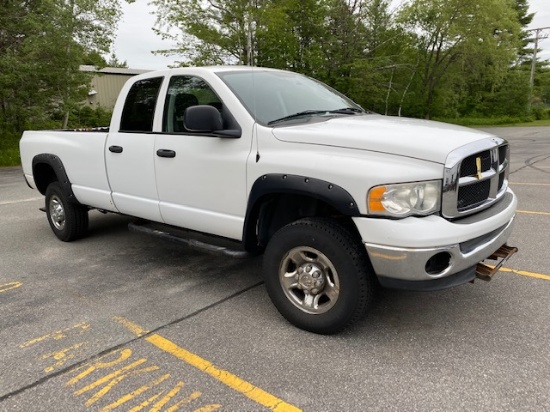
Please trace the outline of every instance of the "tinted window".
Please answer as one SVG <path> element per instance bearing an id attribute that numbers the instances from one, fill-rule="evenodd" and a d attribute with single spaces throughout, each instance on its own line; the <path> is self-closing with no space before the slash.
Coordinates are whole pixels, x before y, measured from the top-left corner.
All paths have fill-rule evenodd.
<path id="1" fill-rule="evenodd" d="M 170 81 L 165 103 L 163 121 L 163 131 L 171 133 L 174 132 L 186 132 L 184 125 L 184 113 L 186 108 L 197 105 L 210 105 L 217 108 L 221 113 L 222 109 L 222 104 L 219 98 L 205 81 L 197 77 L 185 76 L 174 76 Z"/>
<path id="2" fill-rule="evenodd" d="M 132 86 L 129 92 L 123 109 L 120 128 L 121 131 L 142 132 L 151 132 L 153 127 L 154 113 L 159 92 L 163 78 L 159 78 L 145 79 L 137 82 Z"/>

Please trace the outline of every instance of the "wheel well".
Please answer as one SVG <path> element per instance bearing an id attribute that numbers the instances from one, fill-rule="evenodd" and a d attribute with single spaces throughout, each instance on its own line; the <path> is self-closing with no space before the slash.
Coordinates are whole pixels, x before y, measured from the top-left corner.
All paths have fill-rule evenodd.
<path id="1" fill-rule="evenodd" d="M 33 166 L 33 174 L 35 183 L 38 191 L 43 195 L 45 195 L 46 190 L 49 184 L 59 180 L 53 168 L 50 164 L 44 163 L 38 163 Z"/>
<path id="2" fill-rule="evenodd" d="M 33 158 L 32 167 L 35 184 L 38 190 L 41 194 L 45 195 L 47 187 L 53 182 L 58 182 L 63 190 L 67 200 L 72 203 L 79 204 L 78 200 L 75 197 L 71 187 L 71 182 L 70 182 L 61 159 L 57 156 L 53 154 L 48 154 L 46 153 L 37 155 Z"/>
<path id="3" fill-rule="evenodd" d="M 259 199 L 254 206 L 249 216 L 244 235 L 244 245 L 246 250 L 257 253 L 263 250 L 273 235 L 281 228 L 297 220 L 308 217 L 329 217 L 339 221 L 345 227 L 358 234 L 357 230 L 350 216 L 347 216 L 338 211 L 335 207 L 324 201 L 311 196 L 298 194 L 274 194 L 266 195 Z"/>

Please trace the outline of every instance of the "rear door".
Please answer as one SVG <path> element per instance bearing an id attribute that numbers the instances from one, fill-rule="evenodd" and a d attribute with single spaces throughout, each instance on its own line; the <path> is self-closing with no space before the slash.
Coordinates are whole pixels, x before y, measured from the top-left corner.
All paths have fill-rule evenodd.
<path id="1" fill-rule="evenodd" d="M 122 113 L 119 130 L 110 130 L 105 152 L 107 174 L 112 193 L 113 202 L 118 211 L 125 214 L 155 221 L 161 221 L 155 177 L 155 136 L 152 132 L 156 105 L 164 77 L 157 77 L 137 81 L 132 86 L 128 93 Z"/>

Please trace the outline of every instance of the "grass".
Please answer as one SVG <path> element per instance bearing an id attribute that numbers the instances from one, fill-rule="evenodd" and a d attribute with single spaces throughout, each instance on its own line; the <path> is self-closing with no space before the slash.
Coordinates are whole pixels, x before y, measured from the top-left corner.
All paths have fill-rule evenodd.
<path id="1" fill-rule="evenodd" d="M 502 117 L 500 118 L 470 118 L 448 119 L 441 118 L 434 119 L 442 122 L 471 127 L 533 127 L 550 126 L 550 119 L 540 120 L 535 120 L 528 118 Z"/>
<path id="2" fill-rule="evenodd" d="M 462 118 L 439 118 L 433 119 L 438 121 L 464 126 L 498 126 L 518 124 L 525 124 L 529 123 L 534 119 L 527 117 L 522 117 L 500 116 L 502 117 L 484 118 L 472 118 L 468 117 Z"/>
<path id="3" fill-rule="evenodd" d="M 20 165 L 19 138 L 7 135 L 0 135 L 0 167 L 15 166 Z"/>
<path id="4" fill-rule="evenodd" d="M 516 127 L 523 127 L 528 126 L 526 127 L 543 126 L 550 126 L 550 119 L 545 119 L 547 120 L 537 120 L 527 123 L 519 123 L 507 125 L 505 126 Z"/>

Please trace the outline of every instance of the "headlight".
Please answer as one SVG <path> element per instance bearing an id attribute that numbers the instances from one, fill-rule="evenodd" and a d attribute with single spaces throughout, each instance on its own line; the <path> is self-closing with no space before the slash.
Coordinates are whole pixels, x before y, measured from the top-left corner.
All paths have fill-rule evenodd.
<path id="1" fill-rule="evenodd" d="M 417 215 L 424 216 L 440 211 L 441 185 L 441 181 L 427 181 L 422 182 L 399 184 L 392 184 L 374 187 L 370 189 L 367 198 L 368 208 L 369 214 L 396 217 L 406 217 L 412 215 Z"/>

